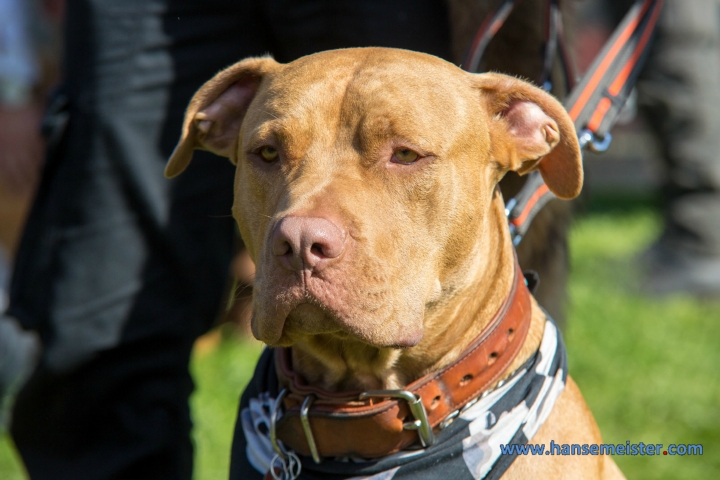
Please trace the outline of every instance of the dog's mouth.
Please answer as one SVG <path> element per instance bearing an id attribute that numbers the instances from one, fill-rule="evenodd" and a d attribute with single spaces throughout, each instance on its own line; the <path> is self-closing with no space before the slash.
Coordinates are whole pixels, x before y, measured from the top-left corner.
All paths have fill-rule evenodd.
<path id="1" fill-rule="evenodd" d="M 337 338 L 348 338 L 353 337 L 371 344 L 372 339 L 362 332 L 358 332 L 354 324 L 354 316 L 348 312 L 336 311 L 313 296 L 306 292 L 302 297 L 291 300 L 285 297 L 286 303 L 280 309 L 276 311 L 277 315 L 272 318 L 265 318 L 262 325 L 256 325 L 263 334 L 261 340 L 271 346 L 290 346 L 309 336 L 329 334 Z M 274 338 L 268 334 L 274 333 Z"/>
<path id="2" fill-rule="evenodd" d="M 402 348 L 416 345 L 422 337 L 422 320 L 411 322 L 408 328 L 395 328 L 398 319 L 388 304 L 376 305 L 369 309 L 352 306 L 336 297 L 330 302 L 325 302 L 323 297 L 314 295 L 301 288 L 292 288 L 284 291 L 271 308 L 256 309 L 252 322 L 253 334 L 260 340 L 271 346 L 290 346 L 307 337 L 328 334 L 340 339 L 347 339 L 351 338 L 376 347 L 393 347 Z M 421 328 L 411 328 L 417 325 Z"/>
<path id="3" fill-rule="evenodd" d="M 346 335 L 342 326 L 348 322 L 343 320 L 342 304 L 332 300 L 338 295 L 330 295 L 330 301 L 324 303 L 322 295 L 316 295 L 301 282 L 292 281 L 282 284 L 277 284 L 268 292 L 262 292 L 254 298 L 255 308 L 252 321 L 253 333 L 260 340 L 271 346 L 290 346 L 305 336 L 325 334 Z"/>
<path id="4" fill-rule="evenodd" d="M 419 293 L 422 289 L 410 288 L 406 282 L 403 289 L 398 291 L 391 280 L 394 272 L 388 271 L 387 266 L 372 260 L 369 255 L 361 255 L 356 252 L 353 261 L 345 260 L 319 271 L 290 272 L 279 264 L 274 256 L 266 255 L 258 265 L 253 296 L 253 308 L 252 329 L 255 337 L 271 346 L 290 346 L 311 336 L 328 335 L 339 338 L 351 338 L 376 347 L 405 347 L 417 345 L 422 336 L 422 324 L 424 316 L 424 304 Z"/>

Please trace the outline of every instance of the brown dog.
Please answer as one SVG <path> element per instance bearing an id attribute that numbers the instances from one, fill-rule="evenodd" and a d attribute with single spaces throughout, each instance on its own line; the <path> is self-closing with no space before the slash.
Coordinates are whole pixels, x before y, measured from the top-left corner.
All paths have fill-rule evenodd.
<path id="1" fill-rule="evenodd" d="M 560 198 L 575 198 L 582 186 L 581 158 L 573 126 L 561 105 L 552 97 L 526 82 L 498 74 L 469 74 L 438 58 L 408 51 L 370 48 L 323 52 L 282 66 L 270 58 L 249 58 L 221 72 L 198 91 L 187 110 L 182 137 L 165 171 L 169 177 L 181 173 L 191 160 L 193 149 L 205 149 L 229 158 L 237 167 L 233 213 L 257 270 L 254 288 L 252 327 L 254 335 L 271 346 L 290 346 L 292 369 L 309 386 L 325 392 L 404 388 L 419 378 L 453 364 L 502 309 L 516 283 L 516 261 L 497 184 L 509 170 L 523 174 L 538 168 L 550 189 Z M 574 382 L 570 379 L 532 443 L 600 444 L 598 428 Z M 610 456 L 518 457 L 502 478 L 623 478 Z M 509 376 L 537 352 L 547 320 L 533 299 L 526 311 L 528 330 L 510 361 L 486 388 Z"/>

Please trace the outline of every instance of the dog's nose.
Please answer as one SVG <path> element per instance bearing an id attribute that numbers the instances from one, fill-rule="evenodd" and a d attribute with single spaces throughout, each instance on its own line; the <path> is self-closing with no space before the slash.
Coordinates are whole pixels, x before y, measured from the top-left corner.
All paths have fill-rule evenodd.
<path id="1" fill-rule="evenodd" d="M 288 270 L 299 271 L 306 269 L 317 271 L 322 270 L 331 260 L 340 256 L 344 250 L 346 235 L 344 231 L 327 219 L 314 217 L 294 217 L 290 216 L 280 220 L 274 229 L 272 241 L 273 252 L 280 265 Z"/>

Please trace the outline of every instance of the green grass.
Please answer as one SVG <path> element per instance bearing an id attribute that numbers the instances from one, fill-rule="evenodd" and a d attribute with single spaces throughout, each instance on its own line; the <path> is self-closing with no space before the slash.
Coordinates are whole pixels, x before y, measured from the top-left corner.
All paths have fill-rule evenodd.
<path id="1" fill-rule="evenodd" d="M 0 479 L 5 480 L 24 480 L 28 477 L 25 474 L 11 440 L 6 435 L 0 434 Z"/>
<path id="2" fill-rule="evenodd" d="M 642 204 L 631 209 L 619 209 L 616 204 L 590 210 L 588 216 L 577 222 L 571 234 L 572 258 L 569 321 L 565 336 L 569 352 L 570 372 L 579 385 L 599 424 L 605 441 L 613 443 L 636 442 L 671 444 L 676 443 L 703 444 L 704 456 L 615 456 L 616 461 L 629 479 L 720 479 L 720 302 L 699 302 L 687 297 L 678 296 L 661 300 L 638 295 L 640 276 L 633 258 L 659 234 L 660 218 L 653 208 Z"/>
<path id="3" fill-rule="evenodd" d="M 261 350 L 260 342 L 240 341 L 235 334 L 225 334 L 217 350 L 204 354 L 200 353 L 198 348 L 194 353 L 191 369 L 197 388 L 191 399 L 191 404 L 195 426 L 194 437 L 196 448 L 195 480 L 215 480 L 227 478 L 229 469 L 229 455 L 240 396 L 246 384 L 251 378 L 257 358 Z"/>
<path id="4" fill-rule="evenodd" d="M 616 200 L 612 202 L 593 202 L 586 216 L 578 219 L 571 233 L 572 265 L 568 326 L 565 336 L 569 352 L 570 370 L 594 413 L 606 442 L 684 443 L 703 444 L 704 456 L 615 456 L 617 463 L 629 479 L 720 479 L 720 303 L 697 302 L 689 298 L 677 297 L 660 300 L 644 297 L 638 293 L 639 274 L 633 258 L 659 233 L 660 219 L 652 204 Z M 196 350 L 191 367 L 198 389 L 191 400 L 196 427 L 194 434 L 197 449 L 196 480 L 213 480 L 227 478 L 230 446 L 239 394 L 250 376 L 259 348 L 256 344 L 241 341 L 231 335 L 224 335 L 217 349 L 206 353 Z M 24 480 L 9 439 L 0 435 L 0 480 Z"/>

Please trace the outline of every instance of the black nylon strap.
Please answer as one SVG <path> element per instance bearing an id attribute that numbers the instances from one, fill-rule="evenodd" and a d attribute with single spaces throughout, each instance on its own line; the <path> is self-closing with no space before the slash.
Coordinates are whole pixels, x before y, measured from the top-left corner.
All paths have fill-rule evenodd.
<path id="1" fill-rule="evenodd" d="M 615 123 L 617 117 L 630 94 L 649 50 L 650 40 L 656 24 L 659 13 L 662 7 L 662 0 L 638 0 L 631 8 L 595 60 L 581 81 L 564 102 L 578 132 L 588 129 L 598 138 L 603 138 Z"/>

